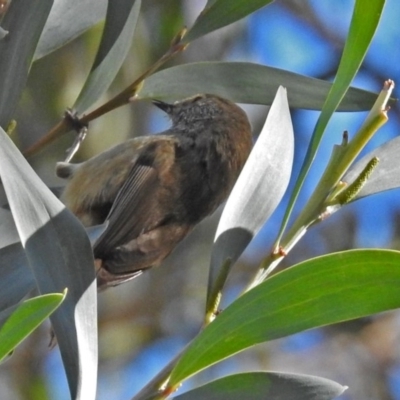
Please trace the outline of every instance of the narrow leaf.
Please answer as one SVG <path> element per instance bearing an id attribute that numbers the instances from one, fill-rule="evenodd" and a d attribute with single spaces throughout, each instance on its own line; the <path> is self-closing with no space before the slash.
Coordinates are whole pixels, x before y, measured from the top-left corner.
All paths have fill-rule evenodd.
<path id="1" fill-rule="evenodd" d="M 398 158 L 400 151 L 400 137 L 396 137 L 369 153 L 363 157 L 351 167 L 342 180 L 349 184 L 355 180 L 363 170 L 367 164 L 373 157 L 377 157 L 380 162 L 354 200 L 358 199 L 388 190 L 395 189 L 400 187 L 400 164 Z"/>
<path id="2" fill-rule="evenodd" d="M 10 211 L 10 210 L 0 207 L 0 248 L 19 241 L 19 236 L 15 226 L 14 220 Z M 1 269 L 1 263 L 0 266 Z"/>
<path id="3" fill-rule="evenodd" d="M 29 262 L 21 242 L 13 242 L 10 244 L 0 246 L 0 311 L 16 304 L 36 286 L 35 278 L 29 266 Z M 106 224 L 85 228 L 92 244 L 98 239 L 106 228 Z M 0 224 L 0 239 L 6 231 L 2 229 L 10 227 Z"/>
<path id="4" fill-rule="evenodd" d="M 293 191 L 284 217 L 279 235 L 279 240 L 287 224 L 297 198 L 310 168 L 313 162 L 324 132 L 332 115 L 338 108 L 349 88 L 351 82 L 358 71 L 366 54 L 379 23 L 385 2 L 385 0 L 371 0 L 366 8 L 364 0 L 356 0 L 348 36 L 335 80 L 323 107 L 312 136 L 306 155 Z"/>
<path id="5" fill-rule="evenodd" d="M 6 38 L 0 41 L 0 126 L 6 127 L 11 119 L 27 79 L 29 69 L 36 46 L 53 3 L 53 0 L 14 0 L 9 4 L 9 8 L 2 22 L 2 27 L 9 32 Z"/>
<path id="6" fill-rule="evenodd" d="M 271 3 L 273 0 L 215 0 L 213 1 L 209 1 L 195 22 L 193 26 L 183 40 L 186 44 L 206 34 L 237 21 L 243 18 L 257 10 Z"/>
<path id="7" fill-rule="evenodd" d="M 31 333 L 61 305 L 67 293 L 63 294 L 49 294 L 33 298 L 25 301 L 18 306 L 6 320 L 2 325 L 0 329 L 0 361 L 2 360 L 12 351 Z M 0 319 L 5 314 L 1 313 Z"/>
<path id="8" fill-rule="evenodd" d="M 55 0 L 54 4 L 41 36 L 34 56 L 35 60 L 41 58 L 62 46 L 81 34 L 89 28 L 104 18 L 106 14 L 107 0 Z"/>
<path id="9" fill-rule="evenodd" d="M 280 400 L 284 399 L 297 400 L 331 400 L 343 393 L 347 388 L 333 381 L 319 377 L 307 375 L 283 373 L 277 372 L 251 372 L 227 376 L 211 382 L 180 395 L 173 398 L 175 400 L 201 400 L 205 399 L 210 400 L 260 400 L 264 399 L 269 400 Z"/>
<path id="10" fill-rule="evenodd" d="M 86 111 L 107 89 L 111 84 L 125 59 L 131 44 L 141 5 L 141 0 L 123 0 L 117 2 L 113 1 L 109 1 L 105 25 L 99 49 L 90 74 L 73 108 L 80 113 Z"/>
<path id="11" fill-rule="evenodd" d="M 290 107 L 317 110 L 321 109 L 332 85 L 328 82 L 283 70 L 258 64 L 242 62 L 199 62 L 168 68 L 154 74 L 145 80 L 143 87 L 138 94 L 139 98 L 167 98 L 177 100 L 199 93 L 208 93 L 217 94 L 239 103 L 262 104 L 271 105 L 279 86 L 282 85 L 287 88 Z M 378 94 L 351 87 L 337 110 L 342 111 L 357 111 L 368 110 L 373 106 Z"/>
<path id="12" fill-rule="evenodd" d="M 34 288 L 36 287 L 36 283 L 34 279 L 34 275 L 29 267 L 29 262 L 25 254 L 24 248 L 20 242 L 15 243 L 0 249 L 0 311 L 8 308 L 16 304 Z"/>
<path id="13" fill-rule="evenodd" d="M 291 174 L 294 151 L 294 141 L 293 128 L 285 89 L 280 86 L 270 110 L 264 126 L 228 200 L 220 220 L 217 230 L 211 258 L 208 299 L 214 291 L 216 280 L 225 261 L 229 259 L 233 263 L 237 260 L 248 244 L 266 222 L 281 200 L 289 182 Z"/>
<path id="14" fill-rule="evenodd" d="M 4 131 L 0 129 L 0 174 L 21 241 L 26 251 L 26 255 L 41 294 L 61 292 L 67 287 L 69 291 L 67 299 L 59 310 L 50 317 L 58 342 L 66 371 L 72 398 L 77 399 L 94 400 L 96 391 L 97 369 L 97 295 L 92 251 L 89 240 L 81 224 L 49 190 L 35 173 Z"/>
<path id="15" fill-rule="evenodd" d="M 273 276 L 238 299 L 224 311 L 193 340 L 173 371 L 169 383 L 173 387 L 189 377 L 205 368 L 256 344 L 310 329 L 394 309 L 400 307 L 400 252 L 385 250 L 354 250 L 328 255 L 305 261 Z"/>

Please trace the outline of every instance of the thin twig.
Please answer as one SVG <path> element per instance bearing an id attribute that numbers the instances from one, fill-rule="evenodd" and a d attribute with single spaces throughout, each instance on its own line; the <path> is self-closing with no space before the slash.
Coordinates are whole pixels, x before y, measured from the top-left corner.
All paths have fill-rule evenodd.
<path id="1" fill-rule="evenodd" d="M 173 40 L 170 47 L 164 55 L 153 64 L 130 85 L 116 96 L 88 114 L 77 118 L 76 123 L 82 126 L 86 126 L 95 119 L 121 106 L 128 104 L 140 90 L 145 79 L 159 69 L 164 64 L 176 55 L 186 49 L 189 44 L 182 44 L 181 41 L 186 32 L 186 28 L 183 28 Z M 47 145 L 59 137 L 75 129 L 75 124 L 72 124 L 71 120 L 65 116 L 60 122 L 59 122 L 47 133 L 35 143 L 23 152 L 25 157 L 29 157 L 35 154 Z"/>

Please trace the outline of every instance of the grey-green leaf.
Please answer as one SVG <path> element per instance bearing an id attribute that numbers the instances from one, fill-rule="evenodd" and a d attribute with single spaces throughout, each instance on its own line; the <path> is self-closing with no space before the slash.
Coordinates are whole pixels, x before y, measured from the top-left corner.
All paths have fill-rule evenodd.
<path id="1" fill-rule="evenodd" d="M 245 17 L 255 11 L 271 3 L 274 0 L 214 0 L 207 2 L 206 6 L 202 11 L 183 41 L 187 43 L 202 36 L 239 20 Z"/>
<path id="2" fill-rule="evenodd" d="M 21 243 L 17 242 L 9 245 L 0 249 L 0 311 L 8 308 L 16 304 L 35 287 L 35 282 L 33 274 L 29 267 L 29 263 Z"/>
<path id="3" fill-rule="evenodd" d="M 8 245 L 19 241 L 19 238 L 17 230 L 15 226 L 14 220 L 10 211 L 6 208 L 0 207 L 0 248 L 4 247 Z"/>
<path id="4" fill-rule="evenodd" d="M 324 378 L 308 375 L 294 374 L 275 372 L 250 372 L 227 376 L 211 382 L 180 395 L 173 398 L 175 400 L 254 400 L 280 400 L 284 399 L 297 400 L 330 400 L 342 394 L 347 388 L 333 381 Z"/>
<path id="5" fill-rule="evenodd" d="M 55 0 L 54 4 L 41 36 L 34 56 L 35 60 L 44 56 L 57 49 L 73 39 L 104 18 L 106 14 L 107 0 Z"/>
<path id="6" fill-rule="evenodd" d="M 15 240 L 11 242 L 0 246 L 0 311 L 16 304 L 35 287 L 35 280 L 32 272 L 29 266 L 30 265 L 21 242 Z M 106 224 L 86 228 L 86 232 L 92 244 L 99 238 L 106 228 Z M 10 229 L 16 229 L 14 222 L 12 226 L 5 224 L 1 220 L 0 225 L 0 238 L 6 235 Z M 4 215 L 0 214 L 2 218 Z M 6 211 L 1 209 L 0 211 Z M 10 215 L 12 214 L 8 211 Z"/>
<path id="7" fill-rule="evenodd" d="M 35 173 L 4 131 L 0 128 L 0 174 L 21 241 L 26 251 L 26 255 L 41 294 L 61 292 L 68 287 L 68 296 L 64 303 L 50 318 L 56 335 L 66 371 L 72 398 L 82 400 L 95 400 L 97 376 L 97 295 L 93 257 L 90 242 L 82 225 L 49 190 Z"/>
<path id="8" fill-rule="evenodd" d="M 123 0 L 118 2 L 112 1 L 109 2 L 103 35 L 94 64 L 87 80 L 73 108 L 80 113 L 86 111 L 107 89 L 114 79 L 122 64 L 127 54 L 131 44 L 141 5 L 141 0 Z"/>
<path id="9" fill-rule="evenodd" d="M 199 93 L 210 93 L 219 95 L 239 103 L 260 104 L 271 105 L 280 84 L 287 88 L 290 107 L 317 110 L 321 109 L 332 84 L 328 82 L 284 70 L 253 63 L 239 62 L 199 62 L 168 68 L 156 73 L 146 79 L 142 88 L 138 94 L 138 98 L 152 98 L 178 100 Z M 358 111 L 369 110 L 377 99 L 377 94 L 356 88 L 350 88 L 339 106 L 337 111 Z"/>
<path id="10" fill-rule="evenodd" d="M 400 153 L 400 137 L 396 137 L 364 156 L 351 167 L 342 180 L 347 183 L 350 184 L 356 179 L 363 170 L 367 164 L 373 157 L 377 157 L 379 159 L 379 163 L 363 187 L 354 200 L 358 199 L 388 190 L 395 189 L 400 187 L 400 163 L 398 158 Z"/>
<path id="11" fill-rule="evenodd" d="M 0 125 L 5 129 L 12 117 L 27 79 L 28 73 L 36 46 L 53 3 L 53 0 L 13 0 L 10 4 L 9 8 L 2 22 L 2 27 L 10 33 L 2 40 L 0 40 Z"/>
<path id="12" fill-rule="evenodd" d="M 232 263 L 236 261 L 251 240 L 265 223 L 277 206 L 282 198 L 289 182 L 291 175 L 294 151 L 294 139 L 293 130 L 287 98 L 286 89 L 280 87 L 269 111 L 265 124 L 226 204 L 217 229 L 215 242 L 212 251 L 209 285 L 209 296 L 215 292 L 215 282 L 225 261 L 229 259 Z"/>

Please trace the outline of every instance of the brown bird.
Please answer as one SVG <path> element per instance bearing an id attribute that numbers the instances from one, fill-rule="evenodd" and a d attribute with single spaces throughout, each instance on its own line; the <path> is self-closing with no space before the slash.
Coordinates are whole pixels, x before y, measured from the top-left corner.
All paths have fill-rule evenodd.
<path id="1" fill-rule="evenodd" d="M 86 227 L 108 222 L 107 228 L 95 244 L 93 250 L 98 270 L 98 287 L 118 284 L 131 279 L 150 267 L 159 265 L 182 239 L 204 218 L 214 212 L 219 205 L 226 200 L 250 152 L 252 145 L 251 128 L 247 117 L 243 110 L 230 101 L 214 95 L 203 94 L 170 104 L 155 100 L 153 103 L 168 114 L 172 122 L 171 128 L 154 136 L 138 137 L 120 144 L 80 164 L 57 163 L 57 175 L 69 179 L 62 197 L 66 205 L 81 221 Z"/>

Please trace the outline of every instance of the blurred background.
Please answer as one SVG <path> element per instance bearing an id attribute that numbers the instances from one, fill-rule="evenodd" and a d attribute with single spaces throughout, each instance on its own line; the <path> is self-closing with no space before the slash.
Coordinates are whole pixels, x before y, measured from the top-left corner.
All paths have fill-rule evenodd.
<path id="1" fill-rule="evenodd" d="M 99 295 L 100 361 L 98 399 L 128 399 L 159 371 L 199 330 L 204 312 L 210 250 L 220 211 L 197 227 L 160 268 L 151 270 L 135 280 Z M 400 400 L 400 312 L 390 313 L 299 334 L 256 347 L 224 362 L 186 383 L 181 391 L 228 373 L 259 369 L 313 374 L 332 379 L 350 388 L 340 399 Z M 280 68 L 322 79 L 332 80 L 337 69 L 355 2 L 347 0 L 325 1 L 278 0 L 249 17 L 192 43 L 184 53 L 165 66 L 209 60 L 249 61 Z M 58 122 L 66 108 L 74 103 L 93 61 L 102 29 L 99 24 L 77 39 L 33 65 L 27 89 L 23 95 L 17 115 L 18 126 L 13 138 L 21 149 L 27 148 Z M 376 247 L 399 249 L 400 222 L 399 191 L 392 191 L 357 201 L 309 232 L 289 255 L 282 268 L 317 255 L 351 248 Z M 62 400 L 70 398 L 58 349 L 49 350 L 49 324 L 37 330 L 0 369 L 0 398 L 5 400 L 46 399 Z M 172 38 L 183 25 L 191 26 L 205 4 L 206 0 L 147 0 L 143 5 L 132 48 L 114 84 L 98 104 L 103 103 L 124 88 L 153 61 L 162 55 Z M 168 119 L 148 102 L 142 101 L 116 110 L 93 122 L 87 139 L 74 161 L 84 160 L 130 137 L 158 132 L 168 127 Z M 388 77 L 400 83 L 400 1 L 387 0 L 381 22 L 366 59 L 353 85 L 365 89 L 378 92 Z M 224 307 L 234 300 L 254 274 L 259 263 L 268 252 L 277 232 L 287 200 L 287 195 L 280 206 L 234 268 L 225 291 Z M 300 198 L 300 207 L 306 202 L 325 166 L 333 145 L 341 142 L 343 130 L 348 130 L 351 138 L 367 113 L 337 113 L 329 125 L 318 156 Z M 63 185 L 54 175 L 55 162 L 62 160 L 74 137 L 70 133 L 30 160 L 41 177 L 50 186 Z M 316 111 L 292 110 L 296 144 L 294 178 L 298 173 L 318 115 Z M 397 104 L 389 113 L 389 122 L 376 135 L 365 150 L 369 151 L 399 134 L 400 112 Z M 255 139 L 260 131 L 269 109 L 263 106 L 242 105 L 251 119 Z"/>

